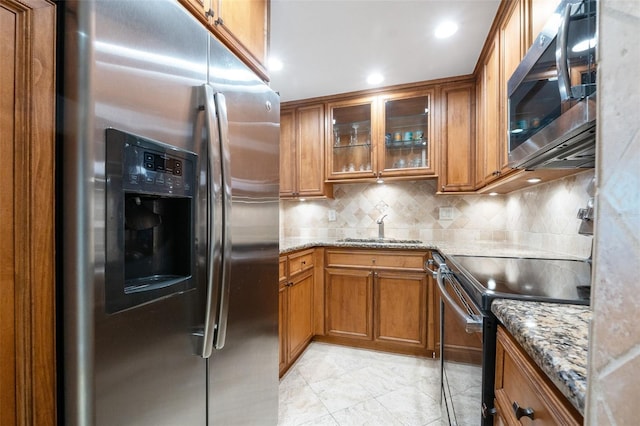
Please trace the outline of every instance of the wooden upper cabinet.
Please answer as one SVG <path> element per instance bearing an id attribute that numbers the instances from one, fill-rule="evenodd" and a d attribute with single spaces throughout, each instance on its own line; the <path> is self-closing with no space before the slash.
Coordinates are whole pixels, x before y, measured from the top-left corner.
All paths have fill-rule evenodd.
<path id="1" fill-rule="evenodd" d="M 325 121 L 324 104 L 303 105 L 292 109 L 285 108 L 281 112 L 280 164 L 280 196 L 284 198 L 305 197 L 324 197 L 331 196 L 331 187 L 324 182 L 324 139 Z"/>
<path id="2" fill-rule="evenodd" d="M 260 64 L 266 64 L 268 25 L 268 0 L 211 0 L 215 5 L 217 2 L 217 16 L 213 15 L 214 24 L 222 37 L 238 44 L 242 48 Z"/>
<path id="3" fill-rule="evenodd" d="M 269 30 L 269 0 L 179 0 L 181 4 L 203 23 L 232 51 L 237 55 L 265 81 L 269 80 L 266 69 L 266 65 Z"/>
<path id="4" fill-rule="evenodd" d="M 561 0 L 530 0 L 530 6 L 529 14 L 530 18 L 530 30 L 527 46 L 530 46 L 541 31 L 546 23 L 555 11 Z"/>
<path id="5" fill-rule="evenodd" d="M 500 100 L 500 62 L 499 37 L 494 38 L 487 55 L 481 66 L 479 81 L 480 91 L 478 98 L 478 121 L 477 165 L 477 184 L 482 186 L 500 177 L 504 161 L 502 157 L 505 151 L 504 146 L 507 138 L 501 137 L 501 130 L 500 121 L 502 104 Z"/>
<path id="6" fill-rule="evenodd" d="M 378 142 L 377 121 L 378 117 L 376 97 L 365 97 L 356 99 L 340 100 L 328 103 L 328 129 L 331 133 L 326 136 L 326 147 L 328 155 L 327 162 L 327 179 L 332 180 L 343 180 L 356 178 L 375 178 L 378 167 L 374 153 Z"/>
<path id="7" fill-rule="evenodd" d="M 354 180 L 372 180 L 376 178 L 415 178 L 435 176 L 437 168 L 435 141 L 435 132 L 433 124 L 433 106 L 435 89 L 432 85 L 420 88 L 406 89 L 385 92 L 376 96 L 369 96 L 333 101 L 328 104 L 328 115 L 327 152 L 331 153 L 327 161 L 327 176 L 329 180 L 339 181 Z"/>
<path id="8" fill-rule="evenodd" d="M 279 191 L 281 197 L 288 197 L 295 196 L 297 187 L 296 182 L 297 169 L 296 156 L 295 114 L 295 110 L 282 109 L 280 115 L 280 187 Z"/>
<path id="9" fill-rule="evenodd" d="M 434 147 L 435 135 L 432 118 L 434 93 L 434 89 L 424 89 L 416 91 L 400 92 L 379 96 L 380 107 L 379 111 L 383 115 L 380 122 L 383 126 L 381 133 L 376 139 L 379 143 L 377 151 L 378 169 L 382 177 L 393 176 L 405 176 L 434 175 L 436 171 L 435 151 Z"/>
<path id="10" fill-rule="evenodd" d="M 499 133 L 501 150 L 501 164 L 500 171 L 504 173 L 509 170 L 508 165 L 508 100 L 508 94 L 507 87 L 508 81 L 515 70 L 520 63 L 529 45 L 527 27 L 525 23 L 525 0 L 516 0 L 510 3 L 510 7 L 501 26 L 499 27 L 500 61 L 500 129 Z"/>
<path id="11" fill-rule="evenodd" d="M 439 174 L 439 187 L 442 192 L 474 191 L 475 182 L 475 83 L 471 82 L 459 83 L 443 86 L 439 95 L 441 120 L 440 121 L 441 165 L 441 170 Z"/>

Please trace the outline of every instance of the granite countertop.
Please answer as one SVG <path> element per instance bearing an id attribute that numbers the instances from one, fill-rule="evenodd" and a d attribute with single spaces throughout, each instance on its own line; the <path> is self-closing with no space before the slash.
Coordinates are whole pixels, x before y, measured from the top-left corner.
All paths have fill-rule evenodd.
<path id="1" fill-rule="evenodd" d="M 589 306 L 498 299 L 493 301 L 491 310 L 516 340 L 579 412 L 584 416 L 585 401 L 587 386 L 587 369 L 588 331 L 591 314 Z"/>
<path id="2" fill-rule="evenodd" d="M 344 238 L 311 238 L 295 237 L 280 240 L 280 254 L 285 254 L 306 248 L 319 247 L 371 248 L 390 249 L 437 250 L 446 255 L 476 255 L 506 257 L 530 257 L 554 259 L 569 259 L 584 260 L 581 258 L 575 257 L 539 249 L 509 243 L 485 241 L 459 242 L 441 241 L 426 241 L 418 243 L 396 243 L 380 242 L 380 243 L 344 241 Z"/>

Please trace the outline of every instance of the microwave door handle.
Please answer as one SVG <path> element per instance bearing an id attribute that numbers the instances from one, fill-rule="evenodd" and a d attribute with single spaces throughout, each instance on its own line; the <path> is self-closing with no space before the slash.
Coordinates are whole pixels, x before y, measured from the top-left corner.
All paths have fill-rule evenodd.
<path id="1" fill-rule="evenodd" d="M 220 298 L 217 322 L 217 330 L 214 343 L 215 349 L 223 349 L 226 340 L 231 278 L 231 253 L 232 249 L 231 226 L 232 193 L 231 180 L 231 162 L 229 144 L 229 127 L 226 98 L 223 93 L 216 93 L 214 97 L 216 107 L 218 114 L 218 125 L 219 131 L 222 173 L 222 220 L 223 224 L 222 237 L 222 286 L 220 290 Z"/>
<path id="2" fill-rule="evenodd" d="M 560 96 L 562 102 L 569 100 L 571 97 L 571 83 L 570 79 L 567 54 L 568 54 L 568 37 L 571 13 L 571 4 L 567 4 L 558 30 L 558 40 L 556 48 L 556 64 L 558 72 L 558 84 Z"/>
<path id="3" fill-rule="evenodd" d="M 465 331 L 470 334 L 476 333 L 482 331 L 482 320 L 479 316 L 471 315 L 464 311 L 453 299 L 450 294 L 446 291 L 444 283 L 444 276 L 451 273 L 441 267 L 438 269 L 436 281 L 442 297 L 443 301 L 450 306 L 457 317 L 465 326 Z"/>
<path id="4" fill-rule="evenodd" d="M 209 84 L 203 84 L 201 92 L 203 103 L 201 107 L 205 112 L 205 124 L 207 144 L 206 150 L 207 154 L 207 236 L 206 305 L 205 319 L 200 356 L 207 359 L 211 356 L 214 343 L 214 337 L 216 330 L 216 320 L 218 313 L 219 297 L 221 285 L 221 265 L 223 222 L 222 182 L 220 145 L 218 141 L 219 133 L 216 115 L 217 115 L 213 89 Z"/>

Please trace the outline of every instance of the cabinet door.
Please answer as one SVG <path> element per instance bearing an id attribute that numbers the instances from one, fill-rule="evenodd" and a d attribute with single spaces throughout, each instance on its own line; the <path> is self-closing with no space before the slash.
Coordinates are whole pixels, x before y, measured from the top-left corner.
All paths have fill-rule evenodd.
<path id="1" fill-rule="evenodd" d="M 199 19 L 202 21 L 209 22 L 209 17 L 207 14 L 211 8 L 211 0 L 179 0 L 182 5 Z"/>
<path id="2" fill-rule="evenodd" d="M 266 60 L 268 27 L 268 0 L 214 0 L 217 4 L 217 13 L 214 17 L 214 23 L 217 31 L 221 36 L 229 41 L 233 42 L 235 48 L 243 53 L 250 55 L 258 64 L 264 65 Z"/>
<path id="3" fill-rule="evenodd" d="M 406 272 L 379 271 L 374 273 L 374 298 L 375 340 L 415 345 L 425 348 L 427 340 L 427 307 L 429 303 L 427 281 L 426 275 Z"/>
<path id="4" fill-rule="evenodd" d="M 324 135 L 325 123 L 324 104 L 297 108 L 297 146 L 296 157 L 297 165 L 296 174 L 298 181 L 298 195 L 305 196 L 324 195 Z"/>
<path id="5" fill-rule="evenodd" d="M 280 197 L 292 197 L 296 195 L 296 176 L 297 172 L 296 157 L 295 115 L 294 110 L 281 110 L 280 133 Z"/>
<path id="6" fill-rule="evenodd" d="M 333 180 L 340 180 L 354 178 L 370 178 L 374 176 L 377 169 L 374 154 L 374 146 L 376 142 L 376 118 L 375 97 L 329 103 L 328 108 L 330 128 L 332 133 L 327 139 L 327 150 L 328 154 L 327 165 L 327 178 Z"/>
<path id="7" fill-rule="evenodd" d="M 505 173 L 509 170 L 508 165 L 508 99 L 507 84 L 512 74 L 520 63 L 526 50 L 527 31 L 524 22 L 524 0 L 515 0 L 512 3 L 503 23 L 499 28 L 500 58 L 500 127 L 499 136 L 501 140 L 500 144 L 502 148 L 501 157 L 501 166 L 500 170 Z"/>
<path id="8" fill-rule="evenodd" d="M 0 360 L 0 425 L 35 425 L 44 426 L 56 424 L 56 383 L 62 376 L 56 377 L 56 327 L 55 184 L 55 144 L 56 4 L 46 1 L 3 1 L 0 8 L 0 115 L 0 156 L 3 160 L 0 176 L 2 187 L 0 193 Z"/>
<path id="9" fill-rule="evenodd" d="M 501 115 L 500 92 L 500 62 L 499 37 L 495 37 L 482 66 L 481 75 L 482 94 L 480 98 L 481 125 L 479 125 L 477 166 L 479 170 L 479 183 L 486 185 L 500 176 L 503 162 L 502 153 L 507 151 L 504 145 L 506 141 L 506 137 L 500 137 L 500 119 Z"/>
<path id="10" fill-rule="evenodd" d="M 313 292 L 314 282 L 312 269 L 306 272 L 298 275 L 290 281 L 287 290 L 287 301 L 288 317 L 287 322 L 288 346 L 288 359 L 292 360 L 296 358 L 313 336 Z"/>
<path id="11" fill-rule="evenodd" d="M 527 43 L 529 47 L 542 30 L 544 26 L 551 16 L 552 16 L 560 2 L 560 0 L 532 0 L 530 3 L 530 25 L 531 29 L 530 38 Z"/>
<path id="12" fill-rule="evenodd" d="M 384 140 L 384 145 L 380 145 L 378 160 L 379 168 L 383 176 L 431 175 L 435 173 L 434 160 L 432 114 L 432 107 L 433 91 L 429 90 L 389 95 L 382 96 L 380 110 L 383 115 L 384 135 L 377 139 L 381 141 Z"/>
<path id="13" fill-rule="evenodd" d="M 442 192 L 470 191 L 474 190 L 475 156 L 475 83 L 471 82 L 444 86 L 441 90 L 440 100 L 441 104 L 441 133 L 442 153 L 441 168 L 439 174 L 439 184 Z"/>
<path id="14" fill-rule="evenodd" d="M 372 322 L 372 271 L 327 268 L 325 275 L 325 323 L 327 335 L 346 337 L 357 339 L 371 340 L 373 331 Z"/>

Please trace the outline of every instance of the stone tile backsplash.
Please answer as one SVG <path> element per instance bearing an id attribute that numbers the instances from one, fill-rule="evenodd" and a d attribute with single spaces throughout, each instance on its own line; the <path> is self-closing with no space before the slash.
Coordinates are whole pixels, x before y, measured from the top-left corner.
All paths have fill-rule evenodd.
<path id="1" fill-rule="evenodd" d="M 417 239 L 425 241 L 469 242 L 476 241 L 501 241 L 539 248 L 569 255 L 587 257 L 591 248 L 591 237 L 578 235 L 580 221 L 576 217 L 578 208 L 585 206 L 588 199 L 587 186 L 593 176 L 592 170 L 546 184 L 542 184 L 502 196 L 474 195 L 436 195 L 436 180 L 430 180 L 376 184 L 335 184 L 334 189 L 334 199 L 301 201 L 285 200 L 280 201 L 280 237 L 334 238 L 355 237 L 378 237 L 376 219 L 385 213 L 385 237 Z M 335 221 L 329 221 L 330 211 L 335 211 Z"/>

